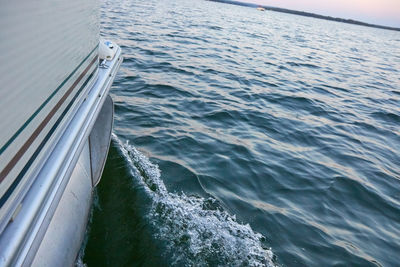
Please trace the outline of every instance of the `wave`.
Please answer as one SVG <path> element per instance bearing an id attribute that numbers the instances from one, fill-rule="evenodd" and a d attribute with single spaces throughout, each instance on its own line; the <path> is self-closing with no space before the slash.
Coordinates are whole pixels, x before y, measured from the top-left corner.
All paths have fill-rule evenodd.
<path id="1" fill-rule="evenodd" d="M 188 196 L 183 193 L 179 194 L 169 192 L 162 180 L 160 171 L 157 165 L 150 162 L 148 158 L 127 142 L 123 143 L 114 133 L 113 138 L 129 166 L 132 176 L 141 184 L 151 200 L 151 206 L 147 216 L 153 231 L 153 238 L 163 245 L 163 255 L 171 265 L 198 266 L 274 266 L 274 256 L 270 248 L 266 248 L 263 244 L 266 239 L 261 234 L 254 232 L 250 226 L 239 223 L 234 216 L 229 215 L 219 204 L 217 200 L 211 197 L 207 199 L 195 196 Z"/>

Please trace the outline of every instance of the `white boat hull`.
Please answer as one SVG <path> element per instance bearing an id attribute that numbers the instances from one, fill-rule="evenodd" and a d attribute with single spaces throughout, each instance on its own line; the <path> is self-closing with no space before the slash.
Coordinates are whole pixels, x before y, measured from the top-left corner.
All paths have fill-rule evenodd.
<path id="1" fill-rule="evenodd" d="M 0 59 L 5 64 L 0 64 L 0 113 L 0 206 L 0 266 L 62 266 L 74 264 L 81 245 L 91 204 L 93 189 L 100 180 L 108 150 L 112 127 L 113 105 L 108 93 L 122 60 L 120 48 L 107 42 L 106 46 L 99 42 L 99 6 L 97 0 L 82 1 L 78 0 L 10 1 L 0 0 L 0 51 Z"/>

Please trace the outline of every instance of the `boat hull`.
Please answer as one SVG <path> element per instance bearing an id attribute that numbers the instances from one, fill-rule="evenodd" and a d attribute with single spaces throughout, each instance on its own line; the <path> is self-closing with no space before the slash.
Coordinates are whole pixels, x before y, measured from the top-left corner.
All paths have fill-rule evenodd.
<path id="1" fill-rule="evenodd" d="M 73 264 L 80 248 L 86 225 L 94 188 L 100 179 L 108 151 L 113 121 L 113 105 L 108 93 L 122 60 L 121 49 L 110 41 L 100 41 L 99 0 L 54 0 L 32 1 L 28 0 L 12 1 L 0 0 L 0 68 L 0 114 L 0 242 L 0 266 L 61 266 Z"/>
<path id="2" fill-rule="evenodd" d="M 58 266 L 62 262 L 64 266 L 73 266 L 84 238 L 86 226 L 93 197 L 93 190 L 94 182 L 99 181 L 105 162 L 111 136 L 113 116 L 113 101 L 109 95 L 105 101 L 94 126 L 89 136 L 84 145 L 74 169 L 71 174 L 67 185 L 58 204 L 42 239 L 40 240 L 38 250 L 29 257 L 24 260 L 31 266 Z M 93 158 L 95 152 L 97 157 Z M 33 259 L 31 262 L 29 258 Z"/>
<path id="3" fill-rule="evenodd" d="M 80 247 L 85 229 L 92 198 L 92 190 L 99 181 L 107 155 L 112 129 L 113 108 L 112 101 L 108 93 L 117 72 L 122 61 L 121 50 L 116 46 L 117 52 L 113 60 L 105 63 L 98 69 L 98 77 L 73 117 L 69 122 L 57 143 L 40 170 L 35 180 L 23 200 L 17 215 L 9 223 L 0 236 L 0 266 L 29 266 L 33 265 L 42 266 L 52 266 L 55 261 L 60 265 L 68 265 L 75 260 Z"/>
<path id="4" fill-rule="evenodd" d="M 68 0 L 54 1 L 50 0 L 36 1 L 25 0 L 17 1 L 0 0 L 0 62 L 0 83 L 2 87 L 0 91 L 0 168 L 0 234 L 14 214 L 45 161 L 57 143 L 69 122 L 85 98 L 85 96 L 97 78 L 98 72 L 99 16 L 99 0 Z"/>

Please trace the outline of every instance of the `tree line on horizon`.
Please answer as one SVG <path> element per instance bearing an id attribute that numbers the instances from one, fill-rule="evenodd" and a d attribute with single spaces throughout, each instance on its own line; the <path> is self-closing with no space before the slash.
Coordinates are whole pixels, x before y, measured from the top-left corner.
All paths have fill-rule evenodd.
<path id="1" fill-rule="evenodd" d="M 298 15 L 333 21 L 363 26 L 391 30 L 400 31 L 400 28 L 393 27 L 374 24 L 367 23 L 351 19 L 345 19 L 341 18 L 322 15 L 317 14 L 309 12 L 293 10 L 289 9 L 262 5 L 250 3 L 231 0 L 207 0 L 210 1 L 231 4 L 250 7 L 262 7 L 267 10 Z"/>

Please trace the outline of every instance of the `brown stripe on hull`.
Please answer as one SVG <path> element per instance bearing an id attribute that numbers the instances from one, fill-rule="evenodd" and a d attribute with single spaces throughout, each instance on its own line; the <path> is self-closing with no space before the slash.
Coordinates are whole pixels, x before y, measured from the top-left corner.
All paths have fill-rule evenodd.
<path id="1" fill-rule="evenodd" d="M 87 73 L 92 66 L 97 60 L 99 56 L 95 56 L 89 64 L 67 91 L 63 96 L 53 108 L 28 139 L 18 151 L 11 160 L 0 173 L 0 184 L 4 180 L 9 173 L 14 167 L 29 148 L 55 114 L 70 95 L 78 84 Z"/>

